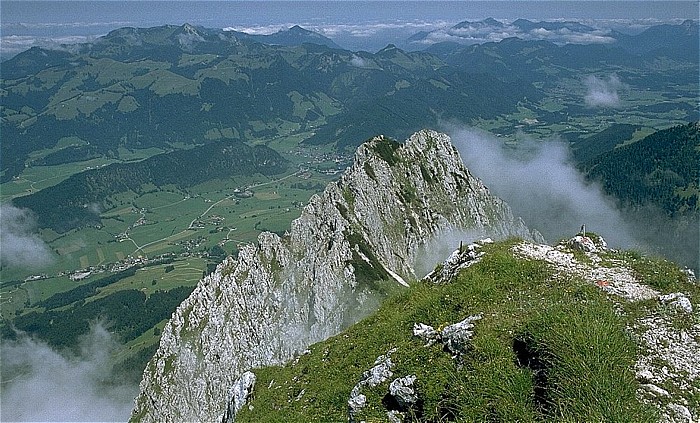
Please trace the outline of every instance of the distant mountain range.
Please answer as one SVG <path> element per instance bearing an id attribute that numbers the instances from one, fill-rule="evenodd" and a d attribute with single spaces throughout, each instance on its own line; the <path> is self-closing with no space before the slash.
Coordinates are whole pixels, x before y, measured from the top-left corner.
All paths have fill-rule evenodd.
<path id="1" fill-rule="evenodd" d="M 509 38 L 516 38 L 526 41 L 548 41 L 558 45 L 571 44 L 600 44 L 615 48 L 621 48 L 632 54 L 653 54 L 679 56 L 697 61 L 698 53 L 698 21 L 688 20 L 679 25 L 660 25 L 651 27 L 637 35 L 624 34 L 616 30 L 597 28 L 574 21 L 535 22 L 525 19 L 518 19 L 509 24 L 490 18 L 480 21 L 464 21 L 446 29 L 420 32 L 407 39 L 407 44 L 420 49 L 442 43 L 454 43 L 462 45 L 468 45 L 502 41 Z"/>
<path id="2" fill-rule="evenodd" d="M 157 147 L 168 151 L 186 146 L 220 142 L 228 146 L 297 134 L 307 145 L 334 144 L 338 149 L 351 151 L 364 140 L 381 133 L 400 139 L 421 128 L 438 126 L 442 122 L 472 123 L 516 112 L 524 105 L 537 103 L 560 80 L 580 79 L 582 74 L 601 71 L 620 72 L 629 69 L 628 78 L 644 78 L 639 85 L 654 88 L 697 83 L 698 49 L 698 22 L 653 27 L 635 36 L 601 31 L 576 22 L 533 22 L 521 19 L 507 25 L 492 18 L 477 22 L 461 22 L 447 31 L 449 36 L 477 42 L 479 34 L 506 34 L 514 28 L 516 34 L 544 34 L 538 39 L 508 38 L 496 42 L 468 45 L 452 42 L 436 43 L 423 52 L 408 52 L 391 44 L 376 53 L 343 51 L 329 39 L 298 26 L 270 35 L 254 35 L 188 25 L 117 29 L 91 43 L 67 46 L 62 50 L 32 48 L 3 63 L 0 84 L 2 92 L 2 182 L 10 181 L 31 166 L 79 161 L 102 156 L 119 159 L 120 151 Z M 541 120 L 565 123 L 571 115 L 591 113 L 582 102 L 557 109 L 537 109 Z M 587 44 L 560 44 L 546 40 L 546 34 L 607 37 L 610 41 Z M 692 120 L 697 120 L 697 108 L 685 103 L 672 104 Z M 578 149 L 593 158 L 609 143 L 604 142 Z M 435 32 L 413 36 L 415 42 L 436 36 Z M 65 139 L 79 140 L 66 147 Z"/>
<path id="3" fill-rule="evenodd" d="M 197 144 L 226 139 L 233 143 L 304 132 L 312 144 L 336 143 L 340 147 L 353 149 L 359 142 L 381 132 L 400 138 L 422 127 L 435 126 L 439 118 L 460 119 L 491 117 L 514 110 L 519 100 L 540 96 L 533 87 L 502 81 L 488 75 L 474 75 L 449 65 L 433 55 L 420 52 L 409 53 L 391 46 L 375 54 L 341 50 L 322 45 L 328 40 L 298 27 L 262 38 L 229 31 L 208 30 L 187 25 L 141 29 L 121 28 L 90 44 L 72 46 L 68 52 L 33 48 L 3 63 L 2 73 L 3 107 L 2 179 L 3 183 L 24 171 L 30 152 L 54 148 L 63 137 L 78 137 L 92 154 L 118 156 L 118 148 L 171 147 L 174 143 Z M 76 157 L 86 156 L 76 150 Z"/>
<path id="4" fill-rule="evenodd" d="M 295 25 L 287 30 L 281 30 L 276 33 L 264 35 L 262 34 L 249 34 L 244 32 L 232 31 L 225 31 L 228 33 L 233 33 L 238 39 L 247 39 L 266 44 L 291 46 L 307 43 L 322 45 L 335 49 L 343 49 L 329 38 L 315 32 L 303 28 L 297 25 Z"/>

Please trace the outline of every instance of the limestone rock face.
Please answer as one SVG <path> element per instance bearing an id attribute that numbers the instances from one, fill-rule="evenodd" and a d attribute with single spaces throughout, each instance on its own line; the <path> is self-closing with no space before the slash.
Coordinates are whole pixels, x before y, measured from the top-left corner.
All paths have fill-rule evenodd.
<path id="1" fill-rule="evenodd" d="M 518 236 L 531 240 L 531 234 L 521 220 L 513 216 L 507 204 L 490 194 L 487 188 L 464 167 L 457 151 L 446 134 L 421 130 L 402 145 L 378 136 L 359 147 L 353 164 L 337 183 L 331 183 L 322 194 L 313 196 L 299 218 L 292 223 L 290 232 L 283 237 L 270 233 L 261 233 L 257 244 L 243 247 L 237 259 L 228 258 L 210 275 L 201 280 L 193 292 L 177 309 L 163 331 L 158 350 L 146 368 L 132 415 L 132 421 L 221 421 L 232 399 L 233 386 L 245 371 L 260 366 L 285 362 L 305 350 L 307 346 L 336 334 L 376 309 L 382 298 L 380 278 L 392 284 L 406 284 L 416 279 L 414 267 L 420 248 L 436 233 L 452 230 L 476 230 L 494 237 Z"/>

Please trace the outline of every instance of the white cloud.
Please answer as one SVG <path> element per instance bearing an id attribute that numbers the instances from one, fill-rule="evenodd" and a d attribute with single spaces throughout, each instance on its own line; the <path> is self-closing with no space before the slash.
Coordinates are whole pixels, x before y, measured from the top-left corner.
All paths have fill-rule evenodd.
<path id="1" fill-rule="evenodd" d="M 350 63 L 351 65 L 359 68 L 363 68 L 367 67 L 367 63 L 362 57 L 355 55 L 353 55 L 351 60 Z"/>
<path id="2" fill-rule="evenodd" d="M 77 44 L 93 42 L 99 36 L 88 35 L 84 36 L 78 35 L 69 35 L 57 37 L 23 36 L 17 35 L 0 36 L 0 54 L 5 55 L 14 55 L 27 50 L 32 47 L 39 47 L 56 50 L 72 51 Z"/>
<path id="3" fill-rule="evenodd" d="M 292 24 L 276 24 L 274 25 L 252 26 L 231 26 L 223 28 L 223 30 L 228 32 L 232 31 L 241 32 L 251 35 L 269 35 L 274 34 L 278 32 L 286 30 L 293 26 Z"/>
<path id="4" fill-rule="evenodd" d="M 592 107 L 617 107 L 621 104 L 619 92 L 627 88 L 614 73 L 607 78 L 599 78 L 593 75 L 586 77 L 583 82 L 587 90 L 584 100 L 587 106 Z"/>
<path id="5" fill-rule="evenodd" d="M 95 325 L 83 341 L 81 356 L 58 353 L 45 344 L 24 336 L 20 340 L 12 341 L 3 340 L 0 350 L 2 359 L 2 388 L 0 395 L 2 402 L 0 417 L 2 421 L 126 421 L 129 417 L 137 387 L 117 383 L 111 373 L 109 361 L 110 356 L 116 345 L 110 334 L 101 325 Z"/>
<path id="6" fill-rule="evenodd" d="M 53 260 L 53 255 L 47 244 L 35 233 L 36 225 L 35 219 L 31 211 L 17 208 L 3 203 L 0 207 L 0 231 L 2 235 L 0 239 L 0 263 L 5 266 L 35 269 L 48 265 Z"/>
<path id="7" fill-rule="evenodd" d="M 568 145 L 554 140 L 537 142 L 521 136 L 515 148 L 506 147 L 501 141 L 489 134 L 473 128 L 452 127 L 448 130 L 467 167 L 489 187 L 493 193 L 508 202 L 515 214 L 521 216 L 529 227 L 540 231 L 548 241 L 553 242 L 576 233 L 582 224 L 586 224 L 589 229 L 604 236 L 612 245 L 630 247 L 638 244 L 631 234 L 631 230 L 612 199 L 604 194 L 599 186 L 588 182 L 569 160 Z"/>
<path id="8" fill-rule="evenodd" d="M 580 44 L 605 44 L 615 42 L 614 38 L 610 37 L 608 29 L 597 29 L 587 32 L 576 32 L 566 28 L 555 30 L 548 30 L 544 28 L 535 28 L 529 31 L 523 31 L 519 28 L 503 21 L 503 26 L 490 25 L 477 22 L 472 25 L 466 25 L 460 28 L 440 28 L 433 31 L 424 38 L 415 43 L 428 45 L 444 41 L 450 41 L 465 44 L 472 44 L 490 42 L 498 42 L 508 38 L 516 37 L 525 40 L 543 40 L 552 42 L 556 44 L 565 44 L 569 43 Z"/>

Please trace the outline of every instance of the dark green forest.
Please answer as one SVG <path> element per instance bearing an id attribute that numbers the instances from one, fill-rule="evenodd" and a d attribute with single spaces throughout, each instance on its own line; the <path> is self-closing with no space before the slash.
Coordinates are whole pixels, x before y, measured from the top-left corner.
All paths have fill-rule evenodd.
<path id="1" fill-rule="evenodd" d="M 679 215 L 698 216 L 698 183 L 700 176 L 700 125 L 696 122 L 656 132 L 637 142 L 614 149 L 591 160 L 584 165 L 590 179 L 600 181 L 605 191 L 633 208 L 652 204 L 656 204 L 672 217 Z"/>
<path id="2" fill-rule="evenodd" d="M 169 318 L 174 309 L 191 293 L 194 287 L 179 287 L 166 291 L 157 291 L 147 297 L 145 293 L 135 290 L 123 290 L 99 299 L 92 300 L 84 298 L 67 308 L 50 310 L 43 312 L 32 312 L 16 317 L 11 326 L 6 325 L 2 326 L 2 337 L 13 340 L 17 335 L 17 331 L 28 333 L 59 349 L 66 348 L 77 349 L 80 337 L 87 334 L 92 323 L 101 322 L 124 343 L 134 339 L 164 319 Z"/>
<path id="3" fill-rule="evenodd" d="M 569 140 L 571 144 L 573 156 L 577 163 L 585 164 L 600 155 L 612 150 L 617 146 L 631 139 L 634 134 L 641 127 L 637 125 L 623 124 L 614 124 L 600 132 L 585 137 L 580 134 L 574 134 Z"/>

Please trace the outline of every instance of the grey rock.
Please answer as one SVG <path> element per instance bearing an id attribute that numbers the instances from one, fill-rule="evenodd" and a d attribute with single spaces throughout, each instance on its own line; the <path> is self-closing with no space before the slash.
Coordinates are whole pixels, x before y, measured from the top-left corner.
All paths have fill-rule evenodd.
<path id="1" fill-rule="evenodd" d="M 665 295 L 660 295 L 658 300 L 665 304 L 669 305 L 687 313 L 692 313 L 693 311 L 692 303 L 690 301 L 683 293 L 678 292 Z"/>
<path id="2" fill-rule="evenodd" d="M 696 273 L 692 270 L 687 268 L 682 270 L 684 271 L 683 272 L 686 276 L 688 283 L 695 284 L 697 281 L 695 274 Z"/>
<path id="3" fill-rule="evenodd" d="M 479 320 L 483 317 L 479 314 L 479 315 L 470 316 L 460 322 L 448 326 L 443 329 L 440 334 L 443 342 L 449 351 L 458 356 L 467 350 L 470 340 L 473 335 L 474 322 Z"/>
<path id="4" fill-rule="evenodd" d="M 481 245 L 477 243 L 473 243 L 454 251 L 447 259 L 424 278 L 433 283 L 438 284 L 445 283 L 452 280 L 462 270 L 478 262 L 484 253 L 480 251 Z M 484 240 L 480 242 L 486 243 Z"/>
<path id="5" fill-rule="evenodd" d="M 664 389 L 653 384 L 642 384 L 641 387 L 643 388 L 649 393 L 655 397 L 668 397 L 670 396 L 669 392 Z"/>
<path id="6" fill-rule="evenodd" d="M 376 359 L 372 368 L 363 373 L 362 379 L 358 385 L 365 386 L 375 387 L 384 382 L 393 376 L 392 369 L 394 365 L 389 355 L 397 350 L 392 348 L 386 355 L 381 355 Z"/>
<path id="7" fill-rule="evenodd" d="M 426 325 L 422 323 L 415 323 L 413 329 L 413 335 L 418 337 L 427 343 L 424 345 L 427 347 L 432 345 L 436 342 L 440 340 L 440 335 L 432 326 Z"/>
<path id="8" fill-rule="evenodd" d="M 570 239 L 567 243 L 568 246 L 573 249 L 585 252 L 589 252 L 593 253 L 599 251 L 592 239 L 586 236 L 578 235 Z"/>
<path id="9" fill-rule="evenodd" d="M 387 412 L 387 419 L 389 423 L 402 423 L 403 421 L 403 414 L 398 411 L 394 410 L 391 410 Z"/>
<path id="10" fill-rule="evenodd" d="M 655 380 L 653 373 L 648 369 L 640 369 L 640 370 L 636 372 L 636 379 L 641 382 L 651 382 Z"/>
<path id="11" fill-rule="evenodd" d="M 240 376 L 234 383 L 228 395 L 229 400 L 227 409 L 222 419 L 222 423 L 230 423 L 234 421 L 236 415 L 246 403 L 248 397 L 254 388 L 256 380 L 256 376 L 251 372 L 247 371 Z"/>
<path id="12" fill-rule="evenodd" d="M 393 396 L 401 408 L 401 410 L 408 410 L 411 406 L 417 402 L 418 398 L 413 386 L 413 385 L 416 380 L 416 375 L 409 375 L 404 377 L 398 378 L 391 382 L 389 389 L 390 396 Z"/>
<path id="13" fill-rule="evenodd" d="M 351 423 L 356 421 L 355 418 L 357 414 L 366 404 L 366 396 L 361 393 L 364 386 L 375 387 L 391 378 L 393 375 L 392 369 L 394 365 L 389 356 L 396 351 L 396 347 L 388 351 L 386 355 L 381 355 L 375 360 L 372 368 L 364 372 L 359 382 L 355 385 L 351 391 L 349 401 L 348 399 L 349 420 Z"/>
<path id="14" fill-rule="evenodd" d="M 366 403 L 366 396 L 353 390 L 351 393 L 350 399 L 348 401 L 349 411 L 351 419 L 349 420 L 353 421 L 354 416 L 363 408 L 365 407 Z"/>
<path id="15" fill-rule="evenodd" d="M 692 414 L 687 407 L 679 404 L 671 403 L 666 407 L 672 412 L 670 413 L 673 418 L 673 422 L 680 423 L 694 423 L 698 420 L 694 420 Z"/>
<path id="16" fill-rule="evenodd" d="M 427 343 L 425 345 L 427 348 L 437 342 L 443 343 L 447 349 L 453 354 L 453 358 L 459 357 L 462 353 L 466 352 L 468 345 L 473 334 L 474 323 L 482 318 L 481 314 L 470 316 L 459 322 L 445 327 L 440 331 L 435 330 L 432 326 L 426 325 L 422 323 L 415 323 L 413 329 L 413 335 L 418 337 Z"/>

